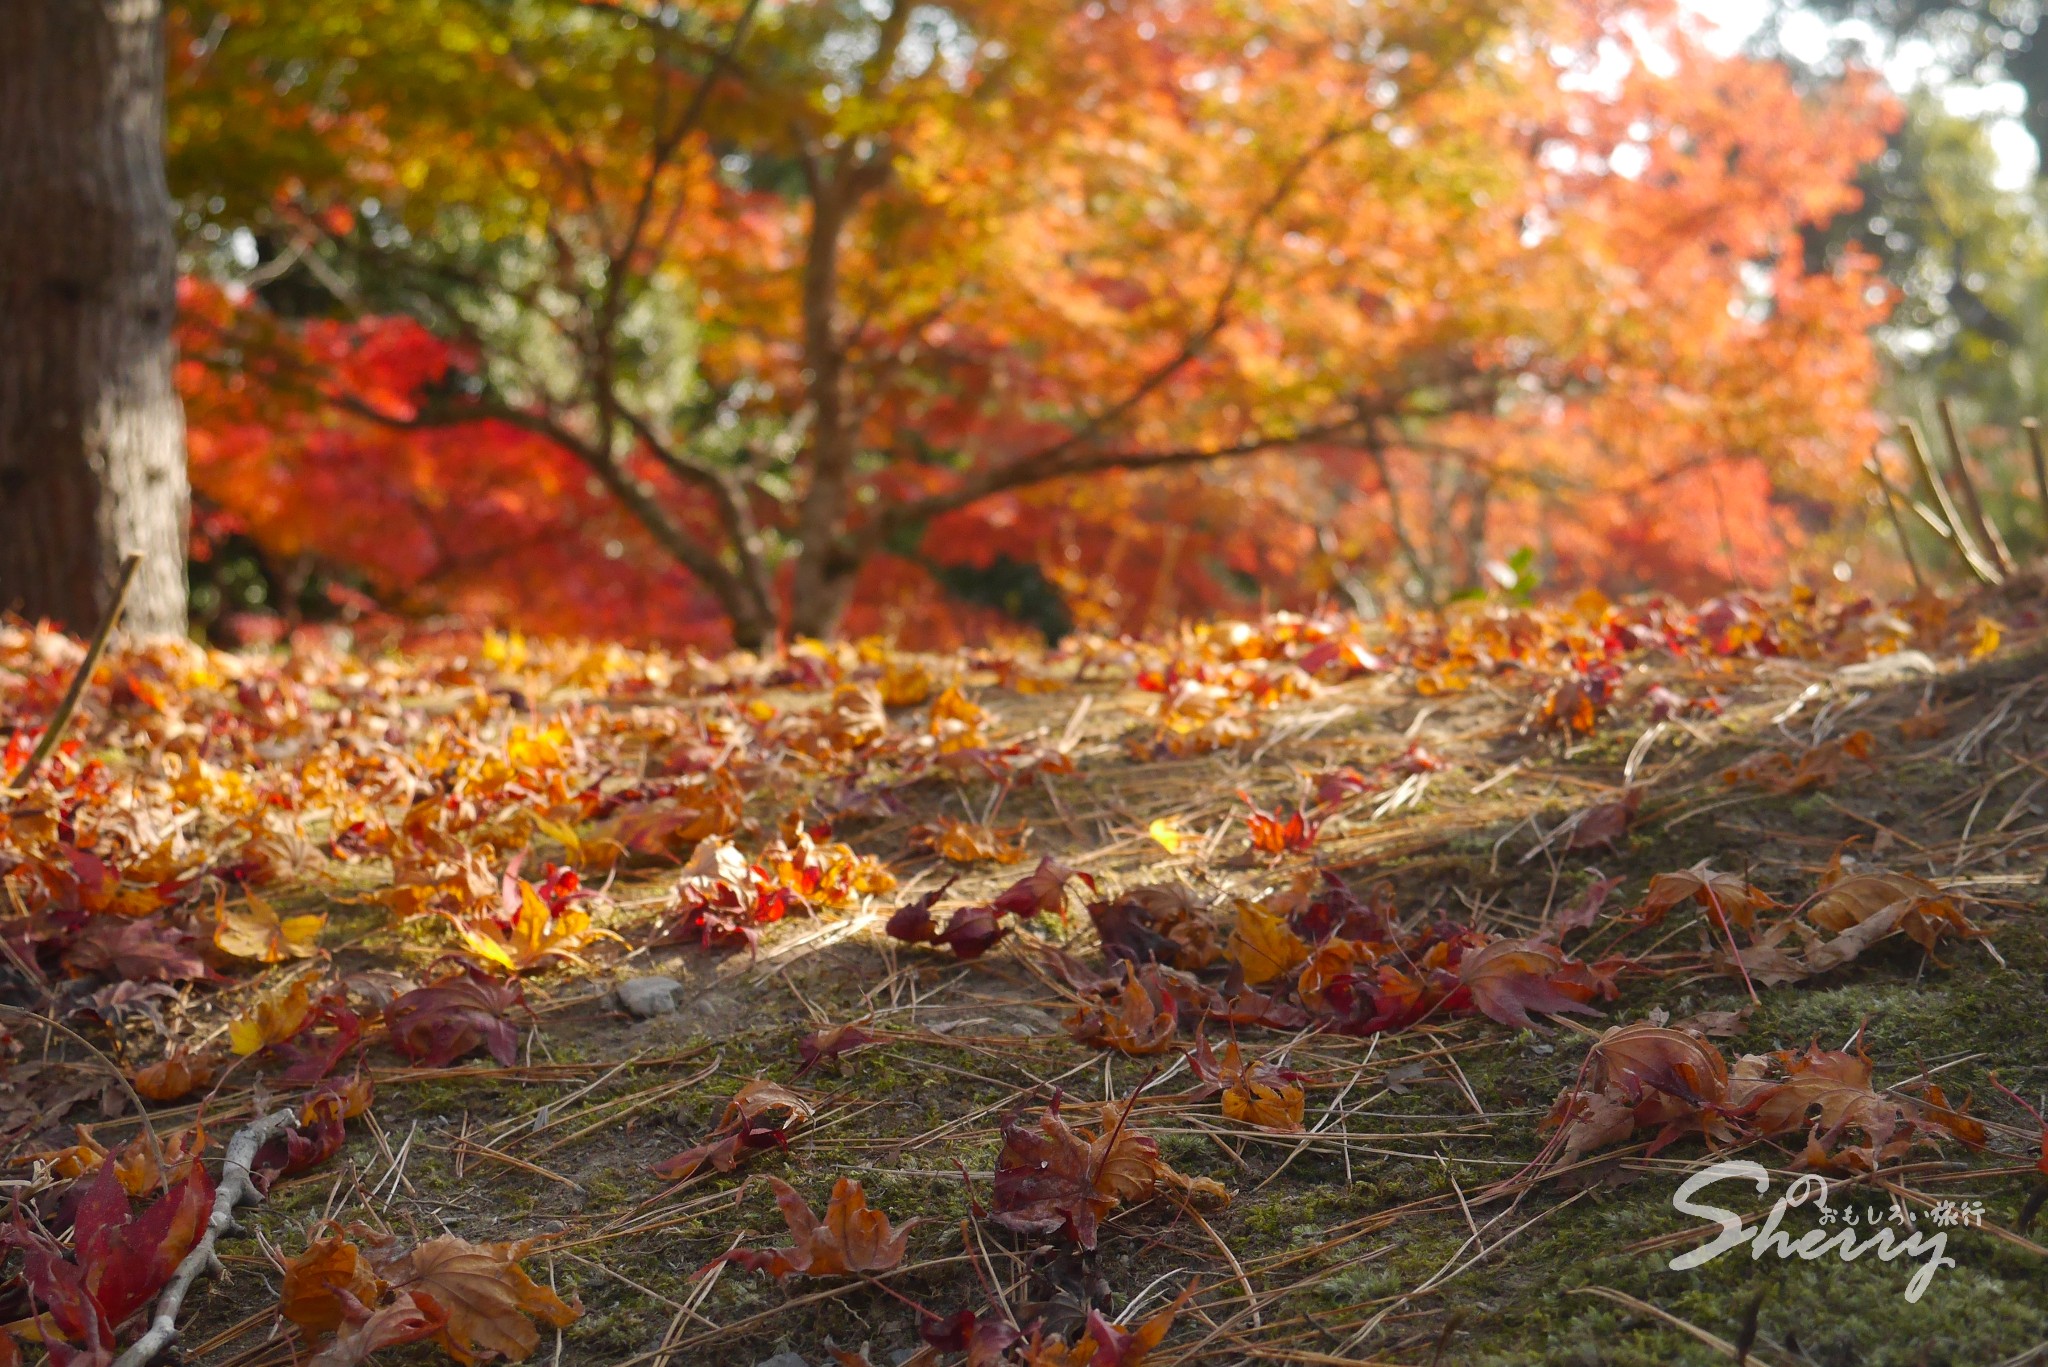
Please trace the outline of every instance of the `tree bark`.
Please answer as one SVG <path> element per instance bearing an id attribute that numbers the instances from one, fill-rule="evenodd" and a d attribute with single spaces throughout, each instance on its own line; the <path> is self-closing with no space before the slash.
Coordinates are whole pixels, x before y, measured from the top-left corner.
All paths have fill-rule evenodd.
<path id="1" fill-rule="evenodd" d="M 161 0 L 21 0 L 10 7 L 0 48 L 0 470 L 0 606 L 89 633 L 111 600 L 124 552 L 140 551 L 145 558 L 128 600 L 125 623 L 136 634 L 182 633 L 186 626 L 185 556 L 189 507 L 182 410 L 174 385 L 175 255 L 172 210 L 163 168 L 164 33 Z"/>

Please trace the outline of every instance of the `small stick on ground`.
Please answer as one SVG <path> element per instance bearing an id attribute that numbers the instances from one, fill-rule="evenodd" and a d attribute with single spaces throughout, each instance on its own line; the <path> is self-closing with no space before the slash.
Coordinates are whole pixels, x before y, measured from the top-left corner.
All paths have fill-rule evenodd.
<path id="1" fill-rule="evenodd" d="M 77 708 L 118 621 L 142 558 L 141 553 L 130 553 L 123 561 L 113 598 L 87 649 L 86 653 L 36 747 L 21 770 L 8 781 L 7 789 L 22 791 L 54 750 Z"/>
<path id="2" fill-rule="evenodd" d="M 220 1267 L 214 1246 L 228 1228 L 238 1205 L 260 1201 L 261 1195 L 251 1177 L 254 1156 L 264 1143 L 296 1122 L 296 1112 L 285 1107 L 238 1130 L 228 1145 L 220 1181 L 203 1235 L 183 1259 L 161 1295 L 149 1329 L 115 1361 L 114 1367 L 144 1367 L 176 1339 L 178 1313 L 194 1282 L 202 1272 Z"/>

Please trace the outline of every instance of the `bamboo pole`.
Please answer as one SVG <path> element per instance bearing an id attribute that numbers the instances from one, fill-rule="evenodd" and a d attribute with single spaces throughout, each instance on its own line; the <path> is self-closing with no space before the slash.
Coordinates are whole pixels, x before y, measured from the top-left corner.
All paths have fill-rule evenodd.
<path id="1" fill-rule="evenodd" d="M 1988 549 L 2002 576 L 2010 574 L 2015 567 L 2015 561 L 1996 522 L 1986 514 L 1969 461 L 1969 448 L 1956 421 L 1951 401 L 1945 397 L 1938 401 L 1937 408 L 1946 441 L 1973 529 L 1981 545 Z"/>
<path id="2" fill-rule="evenodd" d="M 1890 521 L 1915 585 L 1916 595 L 1925 594 L 1927 585 L 1913 548 L 1891 486 L 1880 462 L 1874 453 L 1864 466 L 1876 482 Z"/>
<path id="3" fill-rule="evenodd" d="M 1911 417 L 1900 419 L 1899 426 L 1908 454 L 1949 528 L 1947 539 L 1974 578 L 1988 586 L 2002 582 L 1998 570 L 1984 558 L 1967 534 L 1967 529 L 1943 480 L 1929 457 L 1927 447 L 1917 424 Z"/>

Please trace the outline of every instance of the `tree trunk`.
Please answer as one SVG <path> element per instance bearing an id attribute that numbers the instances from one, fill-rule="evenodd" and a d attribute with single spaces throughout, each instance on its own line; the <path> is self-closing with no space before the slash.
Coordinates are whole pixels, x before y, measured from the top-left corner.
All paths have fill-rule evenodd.
<path id="1" fill-rule="evenodd" d="M 24 0 L 9 6 L 0 51 L 0 471 L 0 607 L 89 632 L 107 607 L 124 552 L 140 551 L 145 558 L 127 602 L 125 622 L 137 634 L 182 633 L 186 625 L 185 557 L 189 507 L 182 410 L 172 381 L 175 272 L 172 211 L 163 168 L 164 33 L 161 0 Z"/>
<path id="2" fill-rule="evenodd" d="M 822 556 L 815 560 L 807 556 L 800 560 L 792 577 L 792 594 L 789 623 L 792 638 L 806 637 L 822 640 L 835 639 L 851 602 L 859 566 L 824 565 Z"/>

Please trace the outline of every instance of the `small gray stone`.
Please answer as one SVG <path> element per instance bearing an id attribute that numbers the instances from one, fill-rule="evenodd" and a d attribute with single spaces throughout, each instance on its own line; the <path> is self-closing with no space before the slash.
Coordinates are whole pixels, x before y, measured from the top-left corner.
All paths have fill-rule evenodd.
<path id="1" fill-rule="evenodd" d="M 651 976 L 624 980 L 616 985 L 615 994 L 621 1007 L 636 1018 L 645 1019 L 676 1012 L 678 1008 L 677 994 L 683 985 L 677 980 L 666 976 Z"/>
<path id="2" fill-rule="evenodd" d="M 783 1351 L 757 1363 L 755 1367 L 810 1367 L 805 1358 L 795 1352 Z"/>

